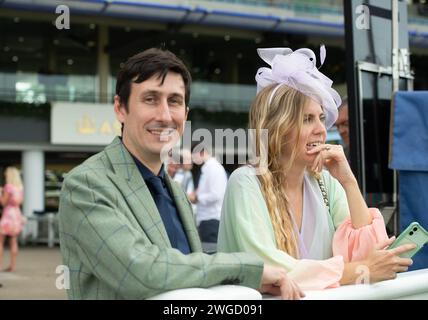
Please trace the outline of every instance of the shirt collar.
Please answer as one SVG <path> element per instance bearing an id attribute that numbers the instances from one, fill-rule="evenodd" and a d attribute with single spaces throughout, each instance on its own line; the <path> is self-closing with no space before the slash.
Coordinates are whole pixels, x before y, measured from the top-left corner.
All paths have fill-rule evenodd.
<path id="1" fill-rule="evenodd" d="M 148 179 L 154 176 L 155 176 L 152 171 L 148 168 L 140 161 L 135 157 L 132 155 L 133 158 L 144 180 Z M 164 166 L 162 163 L 162 165 L 159 172 L 157 176 L 164 180 L 165 177 L 165 173 Z"/>
<path id="2" fill-rule="evenodd" d="M 155 176 L 152 171 L 148 168 L 137 158 L 129 151 L 123 143 L 123 140 L 122 143 L 124 146 L 128 151 L 134 160 L 135 164 L 136 164 L 138 169 L 144 180 L 146 180 L 150 178 L 151 177 Z M 157 176 L 163 179 L 165 178 L 165 174 L 164 165 L 163 163 L 162 165 L 159 172 Z"/>

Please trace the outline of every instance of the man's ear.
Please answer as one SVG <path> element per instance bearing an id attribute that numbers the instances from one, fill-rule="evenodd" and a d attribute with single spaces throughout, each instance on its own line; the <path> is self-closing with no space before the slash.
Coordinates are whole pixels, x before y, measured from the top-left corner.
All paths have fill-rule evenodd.
<path id="1" fill-rule="evenodd" d="M 125 106 L 121 103 L 120 98 L 118 95 L 115 95 L 114 98 L 114 109 L 116 116 L 117 120 L 122 124 L 123 124 L 125 120 L 125 116 L 127 112 Z"/>

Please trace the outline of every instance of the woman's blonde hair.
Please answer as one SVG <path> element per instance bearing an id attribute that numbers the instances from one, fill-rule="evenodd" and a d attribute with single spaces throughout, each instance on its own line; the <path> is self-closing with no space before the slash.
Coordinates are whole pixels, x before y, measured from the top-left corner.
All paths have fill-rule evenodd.
<path id="1" fill-rule="evenodd" d="M 19 170 L 15 167 L 7 167 L 5 171 L 5 181 L 7 184 L 11 184 L 17 187 L 22 188 L 23 188 L 23 186 Z"/>
<path id="2" fill-rule="evenodd" d="M 278 84 L 273 84 L 260 91 L 256 97 L 251 107 L 249 117 L 249 128 L 255 130 L 256 154 L 263 159 L 267 159 L 267 170 L 261 170 L 258 176 L 265 201 L 270 215 L 278 248 L 286 252 L 295 258 L 299 258 L 297 236 L 294 230 L 289 201 L 284 189 L 287 182 L 287 172 L 291 167 L 296 157 L 302 123 L 304 116 L 304 107 L 308 102 L 310 98 L 290 87 L 283 85 L 277 88 L 272 99 L 271 94 Z M 288 161 L 284 162 L 283 153 L 285 146 L 291 144 L 292 130 L 297 130 L 297 138 L 291 147 L 292 152 Z M 267 147 L 263 147 L 261 142 L 263 129 L 268 130 Z"/>

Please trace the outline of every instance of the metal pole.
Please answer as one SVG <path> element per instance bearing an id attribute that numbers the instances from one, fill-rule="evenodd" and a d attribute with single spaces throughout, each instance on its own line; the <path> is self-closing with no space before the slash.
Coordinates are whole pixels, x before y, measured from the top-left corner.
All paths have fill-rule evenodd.
<path id="1" fill-rule="evenodd" d="M 398 0 L 391 0 L 392 16 L 392 94 L 391 96 L 393 100 L 394 95 L 399 89 L 399 83 L 400 79 L 399 74 L 399 31 L 398 29 L 399 25 L 399 21 Z M 397 202 L 397 194 L 398 188 L 397 173 L 395 169 L 393 172 L 393 207 L 395 208 L 394 221 L 393 226 L 395 235 L 399 233 L 399 216 Z M 390 111 L 393 113 L 393 110 Z"/>
<path id="2" fill-rule="evenodd" d="M 357 103 L 359 121 L 360 125 L 360 138 L 359 136 L 361 151 L 360 149 L 361 161 L 360 165 L 361 171 L 361 188 L 363 196 L 366 200 L 366 186 L 365 163 L 365 147 L 364 131 L 363 100 L 363 93 L 362 74 L 361 65 L 359 62 L 357 65 L 357 73 L 358 93 L 357 97 L 358 105 Z"/>
<path id="3" fill-rule="evenodd" d="M 399 29 L 399 24 L 398 0 L 391 0 L 392 12 L 392 69 L 393 85 L 392 89 L 393 93 L 399 90 Z"/>

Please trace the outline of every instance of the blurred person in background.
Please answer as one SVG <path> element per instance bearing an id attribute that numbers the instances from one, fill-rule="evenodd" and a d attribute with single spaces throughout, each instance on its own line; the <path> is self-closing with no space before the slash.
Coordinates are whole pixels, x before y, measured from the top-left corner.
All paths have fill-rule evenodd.
<path id="1" fill-rule="evenodd" d="M 203 143 L 194 147 L 192 155 L 193 161 L 197 164 L 202 165 L 201 172 L 198 185 L 197 190 L 189 195 L 189 200 L 193 203 L 197 205 L 196 219 L 202 243 L 217 243 L 217 239 L 222 205 L 227 183 L 227 174 L 224 168 L 216 158 L 212 156 L 210 147 Z"/>
<path id="2" fill-rule="evenodd" d="M 167 172 L 170 177 L 174 179 L 175 178 L 178 171 L 180 167 L 180 164 L 175 161 L 174 160 L 172 157 L 168 157 L 166 164 L 166 166 Z"/>
<path id="3" fill-rule="evenodd" d="M 195 191 L 194 185 L 193 176 L 191 171 L 193 166 L 192 157 L 190 150 L 184 148 L 181 152 L 180 163 L 179 167 L 173 179 L 178 182 L 182 187 L 185 193 L 189 195 Z"/>
<path id="4" fill-rule="evenodd" d="M 16 262 L 18 254 L 18 237 L 22 230 L 25 222 L 25 220 L 22 214 L 20 207 L 23 201 L 23 186 L 19 170 L 14 167 L 7 167 L 5 171 L 5 184 L 1 191 L 0 203 L 3 207 L 3 209 L 0 221 L 0 268 L 2 265 L 5 237 L 9 237 L 10 251 L 10 266 L 4 270 L 12 272 L 16 270 Z"/>
<path id="5" fill-rule="evenodd" d="M 348 100 L 346 96 L 342 99 L 342 102 L 338 109 L 338 117 L 335 123 L 335 125 L 342 139 L 343 143 L 343 147 L 346 158 L 350 161 L 350 152 L 349 129 L 349 121 L 348 104 Z"/>

